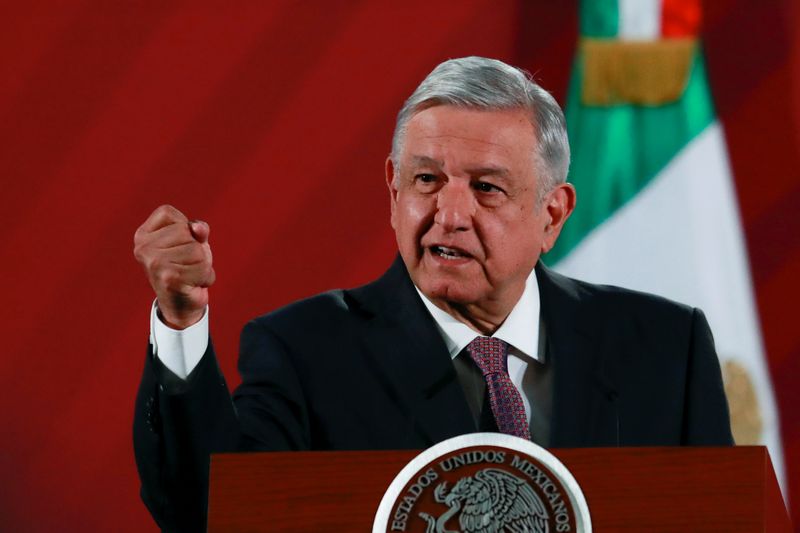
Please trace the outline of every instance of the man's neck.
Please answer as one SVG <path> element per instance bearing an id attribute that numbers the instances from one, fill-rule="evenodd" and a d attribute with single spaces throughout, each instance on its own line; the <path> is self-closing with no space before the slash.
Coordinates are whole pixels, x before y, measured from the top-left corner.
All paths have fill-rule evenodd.
<path id="1" fill-rule="evenodd" d="M 490 336 L 500 327 L 517 304 L 525 289 L 524 283 L 517 287 L 510 288 L 502 297 L 481 302 L 464 304 L 437 299 L 430 299 L 431 303 L 481 335 Z"/>
<path id="2" fill-rule="evenodd" d="M 535 271 L 532 271 L 525 283 L 522 294 L 513 308 L 501 321 L 498 328 L 496 323 L 492 323 L 492 329 L 481 330 L 466 321 L 451 314 L 436 305 L 417 288 L 417 291 L 435 323 L 446 344 L 451 357 L 455 358 L 478 334 L 497 337 L 506 342 L 516 350 L 516 355 L 525 355 L 541 362 L 543 355 L 540 351 L 539 342 L 540 310 L 539 291 Z"/>
<path id="3" fill-rule="evenodd" d="M 479 334 L 486 336 L 491 336 L 502 324 L 512 309 L 504 313 L 486 313 L 481 309 L 473 309 L 468 306 L 462 306 L 458 304 L 449 304 L 445 302 L 434 301 L 433 303 L 438 307 L 457 320 L 463 323 Z"/>

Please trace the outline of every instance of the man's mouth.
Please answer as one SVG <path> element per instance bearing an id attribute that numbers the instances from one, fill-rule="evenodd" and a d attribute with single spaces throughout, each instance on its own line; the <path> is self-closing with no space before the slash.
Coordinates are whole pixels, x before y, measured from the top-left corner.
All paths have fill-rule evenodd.
<path id="1" fill-rule="evenodd" d="M 430 247 L 432 253 L 441 257 L 445 259 L 452 260 L 471 258 L 470 254 L 459 249 L 436 245 Z"/>

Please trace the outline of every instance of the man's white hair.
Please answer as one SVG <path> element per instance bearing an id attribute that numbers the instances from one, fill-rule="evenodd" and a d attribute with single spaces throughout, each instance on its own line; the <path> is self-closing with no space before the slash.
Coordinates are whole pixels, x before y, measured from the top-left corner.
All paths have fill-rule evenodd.
<path id="1" fill-rule="evenodd" d="M 449 105 L 475 109 L 492 110 L 520 109 L 526 111 L 535 133 L 536 142 L 534 161 L 542 181 L 538 192 L 540 198 L 556 185 L 565 182 L 570 160 L 570 151 L 563 112 L 553 97 L 545 90 L 533 81 L 529 73 L 498 60 L 474 56 L 447 60 L 438 65 L 421 83 L 406 101 L 398 114 L 392 142 L 391 158 L 397 169 L 408 121 L 418 112 L 438 105 Z"/>

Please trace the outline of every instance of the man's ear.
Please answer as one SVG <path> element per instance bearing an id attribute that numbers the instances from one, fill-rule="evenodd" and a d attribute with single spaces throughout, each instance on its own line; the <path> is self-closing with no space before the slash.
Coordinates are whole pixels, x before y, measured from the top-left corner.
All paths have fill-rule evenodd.
<path id="1" fill-rule="evenodd" d="M 545 210 L 548 216 L 545 220 L 546 224 L 543 237 L 541 253 L 544 254 L 553 248 L 564 224 L 574 210 L 576 203 L 576 192 L 574 186 L 568 183 L 558 185 L 547 193 L 544 199 L 541 209 Z"/>
<path id="2" fill-rule="evenodd" d="M 395 177 L 396 169 L 392 160 L 391 156 L 386 158 L 385 167 L 385 178 L 390 194 L 391 219 L 390 219 L 392 227 L 395 228 L 395 217 L 397 197 L 397 190 Z"/>

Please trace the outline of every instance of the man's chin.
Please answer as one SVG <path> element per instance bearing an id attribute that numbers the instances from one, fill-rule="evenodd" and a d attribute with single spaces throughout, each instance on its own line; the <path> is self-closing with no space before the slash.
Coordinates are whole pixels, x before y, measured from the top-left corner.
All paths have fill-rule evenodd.
<path id="1" fill-rule="evenodd" d="M 462 265 L 456 268 L 444 268 L 432 261 L 428 257 L 424 257 L 409 270 L 413 282 L 428 299 L 434 302 L 462 305 L 470 304 L 479 300 L 483 295 L 479 284 L 481 271 L 475 268 L 474 260 L 468 265 Z"/>
<path id="2" fill-rule="evenodd" d="M 444 303 L 452 305 L 465 305 L 473 303 L 479 299 L 475 289 L 463 283 L 458 283 L 451 281 L 444 281 L 438 280 L 427 283 L 422 283 L 419 287 L 423 294 L 431 301 Z"/>

